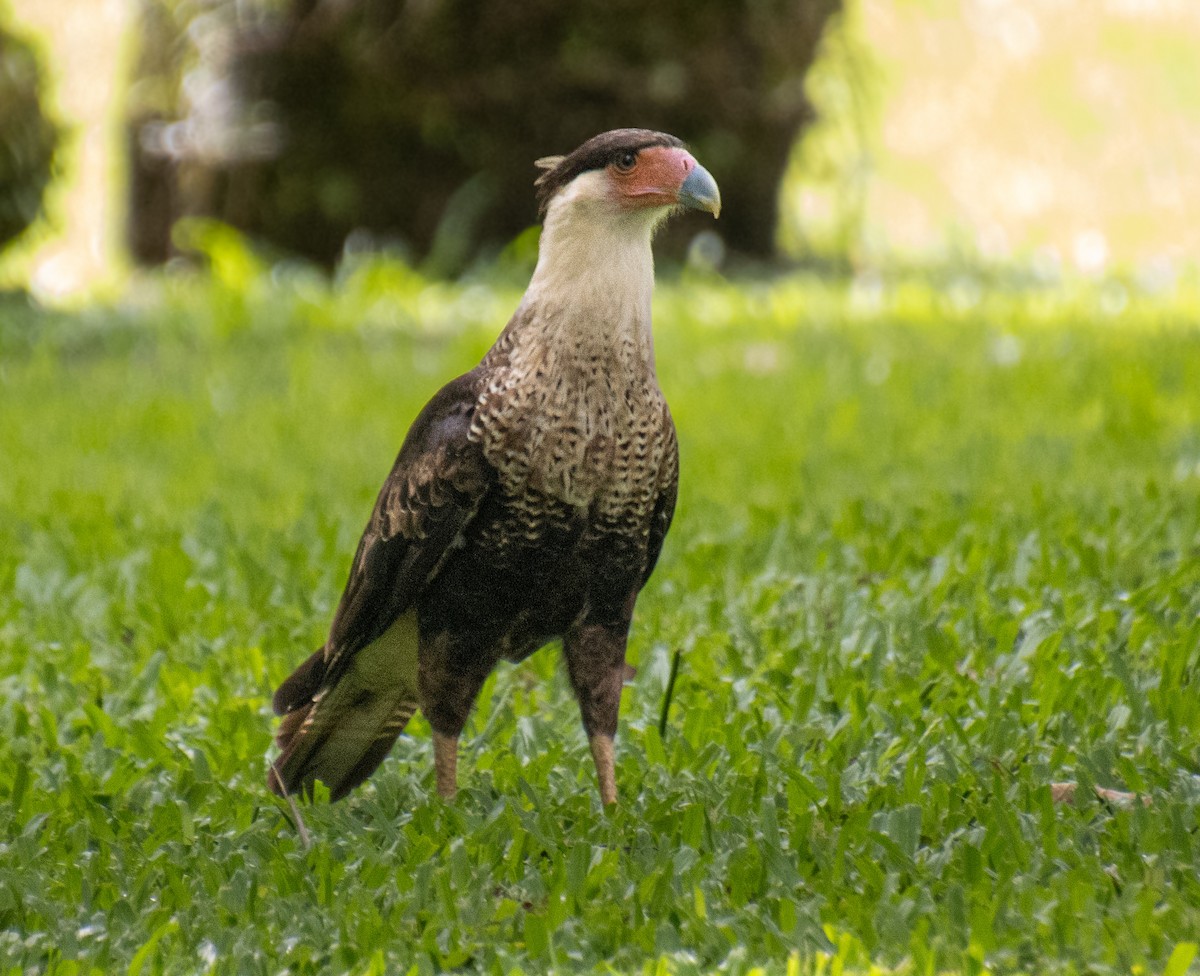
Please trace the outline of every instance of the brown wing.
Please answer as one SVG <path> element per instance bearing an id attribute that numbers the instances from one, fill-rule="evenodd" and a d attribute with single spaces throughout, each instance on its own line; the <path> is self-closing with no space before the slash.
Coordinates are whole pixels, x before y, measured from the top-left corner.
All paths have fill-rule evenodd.
<path id="1" fill-rule="evenodd" d="M 667 456 L 660 474 L 658 492 L 650 522 L 646 567 L 638 589 L 644 587 L 656 565 L 673 518 L 678 495 L 679 465 L 678 447 L 674 424 L 669 410 L 664 403 L 665 431 L 669 438 Z"/>
<path id="2" fill-rule="evenodd" d="M 419 414 L 380 493 L 358 548 L 326 644 L 302 664 L 277 690 L 272 703 L 277 714 L 284 716 L 276 740 L 282 752 L 267 780 L 275 792 L 309 791 L 315 778 L 326 782 L 336 799 L 367 777 L 384 757 L 416 707 L 416 645 L 415 602 L 477 510 L 496 476 L 477 445 L 468 438 L 476 400 L 477 370 L 446 385 Z"/>

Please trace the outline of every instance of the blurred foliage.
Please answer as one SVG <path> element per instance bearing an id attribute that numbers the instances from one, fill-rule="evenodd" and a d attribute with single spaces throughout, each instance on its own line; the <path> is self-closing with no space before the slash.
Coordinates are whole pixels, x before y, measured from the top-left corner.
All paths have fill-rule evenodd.
<path id="1" fill-rule="evenodd" d="M 233 5 L 227 0 L 141 0 L 132 78 L 125 109 L 129 181 L 127 240 L 133 258 L 144 264 L 160 263 L 172 253 L 172 227 L 178 218 L 197 214 L 214 191 L 210 186 L 213 168 L 254 155 L 252 136 L 239 124 L 241 119 L 230 76 L 231 30 L 236 20 L 246 21 L 254 10 L 266 16 L 267 3 Z"/>
<path id="2" fill-rule="evenodd" d="M 827 29 L 806 80 L 806 91 L 817 113 L 817 122 L 797 141 L 786 179 L 788 205 L 781 207 L 779 243 L 785 253 L 832 265 L 858 264 L 862 256 L 864 236 L 867 229 L 868 189 L 873 170 L 875 134 L 881 125 L 881 79 L 878 66 L 864 35 L 861 3 L 849 0 Z"/>
<path id="3" fill-rule="evenodd" d="M 149 0 L 132 112 L 134 189 L 135 255 L 144 260 L 166 258 L 170 222 L 182 215 L 214 216 L 280 247 L 330 265 L 346 246 L 389 241 L 424 259 L 435 274 L 459 270 L 481 250 L 500 246 L 535 221 L 533 158 L 571 149 L 594 133 L 625 124 L 659 128 L 684 137 L 721 184 L 726 208 L 718 231 L 733 250 L 764 257 L 774 250 L 780 184 L 796 135 L 813 117 L 803 81 L 828 19 L 842 0 L 769 0 L 731 5 L 723 0 L 673 0 L 652 5 L 601 1 L 567 5 L 548 0 L 513 5 L 444 0 L 409 5 L 392 0 L 296 0 L 280 5 L 194 0 Z"/>
<path id="4" fill-rule="evenodd" d="M 56 150 L 60 140 L 60 131 L 43 106 L 44 86 L 41 68 L 33 48 L 7 28 L 0 7 L 0 251 L 25 231 L 41 212 L 45 190 L 53 175 Z"/>

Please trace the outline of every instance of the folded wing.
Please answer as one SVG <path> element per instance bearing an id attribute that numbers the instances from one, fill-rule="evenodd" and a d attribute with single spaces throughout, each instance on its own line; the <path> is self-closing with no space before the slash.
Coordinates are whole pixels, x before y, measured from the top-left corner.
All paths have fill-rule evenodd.
<path id="1" fill-rule="evenodd" d="M 382 761 L 417 708 L 417 598 L 451 552 L 495 481 L 493 470 L 468 435 L 475 407 L 478 369 L 448 384 L 432 399 L 414 423 L 381 492 L 359 546 L 326 643 L 281 684 L 272 700 L 276 714 L 283 716 L 276 738 L 281 753 L 269 772 L 268 783 L 276 793 L 310 792 L 315 779 L 325 782 L 335 800 L 366 779 Z"/>

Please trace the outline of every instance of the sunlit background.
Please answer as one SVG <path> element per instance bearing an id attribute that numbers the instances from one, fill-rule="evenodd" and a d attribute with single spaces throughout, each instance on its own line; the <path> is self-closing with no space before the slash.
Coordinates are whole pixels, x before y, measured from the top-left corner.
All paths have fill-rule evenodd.
<path id="1" fill-rule="evenodd" d="M 1165 287 L 1178 267 L 1200 254 L 1200 227 L 1194 219 L 1200 196 L 1200 5 L 1182 0 L 858 0 L 844 32 L 810 76 L 810 88 L 827 121 L 809 134 L 786 192 L 792 242 L 811 240 L 817 248 L 851 247 L 876 259 L 941 260 L 954 255 L 998 263 L 1031 262 L 1041 273 L 1132 271 L 1154 286 Z"/>
<path id="2" fill-rule="evenodd" d="M 820 119 L 799 138 L 783 189 L 778 242 L 785 259 L 831 262 L 855 269 L 892 264 L 931 266 L 967 262 L 1054 279 L 1063 275 L 1122 275 L 1151 291 L 1170 289 L 1200 251 L 1200 7 L 1188 0 L 852 0 L 830 22 L 805 87 Z M 31 289 L 42 300 L 61 301 L 121 286 L 130 269 L 123 242 L 127 178 L 123 119 L 129 96 L 136 0 L 9 0 L 14 24 L 35 43 L 49 79 L 48 106 L 67 130 L 56 180 L 47 196 L 45 217 L 0 259 L 0 282 Z M 531 156 L 552 147 L 530 146 Z"/>

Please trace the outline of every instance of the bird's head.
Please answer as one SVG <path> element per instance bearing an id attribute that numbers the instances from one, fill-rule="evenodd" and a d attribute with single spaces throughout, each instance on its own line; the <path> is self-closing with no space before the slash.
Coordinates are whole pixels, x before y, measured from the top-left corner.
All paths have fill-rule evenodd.
<path id="1" fill-rule="evenodd" d="M 654 227 L 675 208 L 683 207 L 705 211 L 718 217 L 721 205 L 719 189 L 713 177 L 699 164 L 676 136 L 644 129 L 617 129 L 595 136 L 567 155 L 541 158 L 536 165 L 545 171 L 536 182 L 540 215 L 546 219 L 553 211 L 592 212 L 611 218 L 628 218 Z"/>

